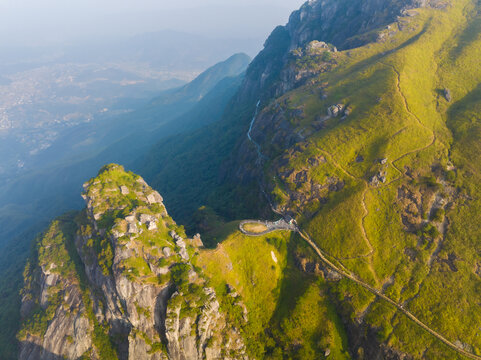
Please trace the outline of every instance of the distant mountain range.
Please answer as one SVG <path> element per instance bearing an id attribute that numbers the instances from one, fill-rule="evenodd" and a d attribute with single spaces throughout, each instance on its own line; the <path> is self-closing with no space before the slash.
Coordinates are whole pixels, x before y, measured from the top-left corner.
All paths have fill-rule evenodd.
<path id="1" fill-rule="evenodd" d="M 200 72 L 236 53 L 246 53 L 252 55 L 257 53 L 262 40 L 253 38 L 217 38 L 170 30 L 165 30 L 141 34 L 125 39 L 100 40 L 96 42 L 57 45 L 53 46 L 32 48 L 27 49 L 11 47 L 3 49 L 0 54 L 0 75 L 37 67 L 43 64 L 60 63 L 74 63 L 129 64 L 133 65 L 138 64 L 147 65 L 155 70 L 162 70 L 171 72 L 180 71 L 195 71 Z"/>

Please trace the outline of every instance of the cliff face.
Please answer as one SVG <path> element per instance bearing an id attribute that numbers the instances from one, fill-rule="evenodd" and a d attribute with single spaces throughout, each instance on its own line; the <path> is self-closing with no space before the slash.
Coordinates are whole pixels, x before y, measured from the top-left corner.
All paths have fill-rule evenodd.
<path id="1" fill-rule="evenodd" d="M 448 5 L 441 0 L 363 0 L 310 0 L 292 13 L 286 25 L 277 27 L 266 41 L 263 49 L 248 67 L 244 81 L 233 103 L 244 104 L 254 104 L 259 101 L 256 118 L 250 130 L 251 138 L 261 146 L 266 159 L 272 159 L 286 150 L 292 153 L 294 144 L 303 142 L 313 134 L 325 127 L 327 116 L 343 118 L 347 117 L 352 110 L 345 104 L 331 104 L 339 107 L 334 114 L 329 112 L 327 107 L 310 123 L 314 126 L 299 130 L 299 123 L 305 123 L 306 113 L 301 100 L 301 106 L 292 106 L 284 95 L 304 86 L 319 94 L 318 102 L 324 102 L 329 96 L 324 89 L 330 84 L 321 82 L 318 78 L 335 71 L 340 61 L 347 63 L 346 56 L 350 50 L 383 42 L 398 31 L 402 31 L 408 19 L 416 14 L 416 10 L 427 7 L 432 8 L 443 9 Z M 258 157 L 251 142 L 247 137 L 243 137 L 238 147 L 231 157 L 227 168 L 236 168 L 234 174 L 235 180 L 244 183 L 263 175 L 258 173 L 258 166 L 253 165 Z M 284 166 L 282 161 L 274 166 L 278 168 Z M 240 167 L 233 164 L 243 164 Z"/>
<path id="2" fill-rule="evenodd" d="M 319 41 L 331 44 L 340 50 L 355 48 L 376 40 L 378 30 L 396 20 L 398 16 L 403 16 L 409 9 L 428 6 L 439 6 L 440 1 L 432 0 L 403 0 L 399 1 L 389 0 L 309 0 L 299 10 L 292 13 L 286 26 L 280 26 L 275 29 L 265 43 L 264 48 L 252 62 L 247 71 L 244 83 L 239 93 L 239 98 L 243 101 L 249 100 L 252 102 L 261 99 L 267 101 L 273 97 L 279 96 L 303 83 L 308 74 L 302 72 L 292 66 L 292 52 L 298 49 L 302 49 L 312 41 Z"/>
<path id="3" fill-rule="evenodd" d="M 54 359 L 61 358 L 76 359 L 82 356 L 94 359 L 210 359 L 247 358 L 242 337 L 237 329 L 228 322 L 220 307 L 215 291 L 207 285 L 206 279 L 191 263 L 202 243 L 199 236 L 187 240 L 184 231 L 168 215 L 160 195 L 154 191 L 139 177 L 115 165 L 110 165 L 101 170 L 98 177 L 85 184 L 83 196 L 87 205 L 86 210 L 74 217 L 54 222 L 46 233 L 37 241 L 37 249 L 25 273 L 25 284 L 22 305 L 23 327 L 18 336 L 21 342 L 20 359 Z"/>
<path id="4" fill-rule="evenodd" d="M 366 1 L 356 0 L 342 0 L 338 1 L 326 0 L 312 0 L 307 2 L 297 11 L 293 12 L 286 27 L 290 40 L 289 50 L 293 50 L 304 45 L 313 40 L 324 41 L 333 44 L 341 50 L 357 47 L 375 39 L 375 34 L 364 35 L 394 21 L 406 11 L 413 8 L 428 6 L 432 2 L 424 0 L 403 0 L 399 1 L 371 0 Z"/>
<path id="5" fill-rule="evenodd" d="M 91 333 L 93 329 L 88 319 L 78 276 L 75 271 L 74 263 L 67 250 L 66 233 L 70 231 L 69 226 L 59 220 L 54 222 L 37 244 L 38 255 L 30 260 L 25 271 L 25 284 L 22 294 L 22 304 L 21 313 L 25 320 L 19 336 L 21 347 L 19 358 L 24 359 L 57 359 L 62 355 L 71 358 L 79 358 L 92 346 Z"/>

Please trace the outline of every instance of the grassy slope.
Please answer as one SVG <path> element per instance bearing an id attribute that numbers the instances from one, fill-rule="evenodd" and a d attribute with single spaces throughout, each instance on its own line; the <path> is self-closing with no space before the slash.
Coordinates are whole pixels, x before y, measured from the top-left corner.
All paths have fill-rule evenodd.
<path id="1" fill-rule="evenodd" d="M 314 132 L 306 141 L 308 151 L 290 158 L 290 165 L 295 169 L 309 169 L 311 178 L 322 184 L 324 174 L 339 176 L 347 184 L 342 191 L 331 196 L 326 205 L 311 204 L 318 209 L 313 217 L 304 217 L 302 226 L 316 239 L 320 247 L 368 282 L 380 287 L 385 283 L 386 293 L 401 302 L 421 319 L 453 341 L 459 340 L 481 350 L 481 339 L 477 334 L 479 320 L 479 305 L 476 299 L 479 288 L 479 277 L 473 274 L 479 259 L 479 216 L 479 119 L 481 87 L 481 69 L 478 64 L 481 50 L 479 7 L 472 0 L 454 1 L 446 10 L 432 9 L 417 10 L 417 16 L 403 18 L 391 27 L 397 32 L 387 40 L 336 54 L 337 67 L 333 71 L 320 75 L 314 86 L 305 86 L 286 95 L 290 107 L 304 109 L 305 117 L 297 127 L 309 129 L 311 122 L 329 106 L 338 103 L 349 104 L 353 111 L 345 121 L 335 119 L 323 130 Z M 427 194 L 429 190 L 419 184 L 419 178 L 432 175 L 431 167 L 437 163 L 445 170 L 450 159 L 458 169 L 456 183 L 462 189 L 453 209 L 447 212 L 449 224 L 445 239 L 438 236 L 432 245 L 420 245 L 420 237 L 405 230 L 400 218 L 401 206 L 397 200 L 398 188 L 406 183 Z M 457 358 L 455 354 L 421 331 L 393 310 L 375 301 L 366 317 L 371 324 L 380 328 L 380 339 L 412 354 L 417 358 Z M 352 295 L 353 317 L 365 310 L 374 298 L 361 293 L 354 285 L 341 282 L 337 290 L 340 298 Z M 376 159 L 387 158 L 387 183 L 378 187 L 367 186 L 367 182 L 381 167 Z M 438 242 L 442 242 L 438 258 L 445 259 L 452 253 L 456 254 L 458 271 L 452 271 L 441 261 L 429 262 Z M 306 161 L 312 153 L 325 156 L 327 162 L 314 169 Z M 442 94 L 443 88 L 450 88 L 454 101 L 447 103 Z M 415 183 L 404 175 L 406 165 L 417 174 Z M 321 84 L 329 96 L 321 101 L 318 89 Z M 405 249 L 412 249 L 416 255 L 412 261 Z M 365 160 L 359 164 L 354 160 L 361 154 Z M 369 243 L 374 251 L 369 256 Z M 281 187 L 275 193 L 282 193 Z"/>
<path id="2" fill-rule="evenodd" d="M 295 250 L 295 244 L 288 232 L 275 232 L 261 237 L 248 237 L 237 231 L 232 233 L 214 250 L 201 251 L 197 264 L 209 277 L 218 294 L 226 294 L 226 284 L 230 284 L 241 295 L 249 313 L 249 322 L 243 331 L 250 349 L 257 358 L 281 359 L 287 357 L 297 359 L 310 358 L 321 355 L 329 347 L 335 359 L 349 359 L 346 349 L 347 343 L 345 332 L 336 312 L 328 300 L 327 290 L 324 281 L 301 273 L 295 266 L 291 255 Z M 277 264 L 273 259 L 271 252 L 276 256 Z"/>
<path id="3" fill-rule="evenodd" d="M 481 248 L 479 228 L 480 201 L 480 149 L 479 144 L 480 134 L 481 94 L 479 90 L 481 81 L 481 70 L 479 66 L 479 57 L 481 53 L 481 17 L 479 13 L 479 6 L 469 3 L 458 16 L 465 17 L 468 21 L 458 28 L 437 54 L 441 60 L 436 72 L 438 88 L 442 86 L 450 88 L 453 94 L 452 105 L 442 101 L 434 103 L 442 120 L 452 132 L 451 158 L 458 169 L 456 185 L 461 188 L 461 198 L 458 206 L 448 213 L 450 224 L 440 255 L 456 254 L 459 260 L 456 264 L 458 272 L 447 271 L 440 263 L 436 265 L 424 282 L 418 297 L 413 303 L 413 307 L 418 311 L 430 310 L 432 314 L 428 319 L 432 321 L 436 327 L 453 339 L 457 339 L 473 346 L 476 353 L 481 354 L 481 338 L 479 334 L 480 313 L 477 299 L 480 289 L 480 279 L 475 273 Z"/>

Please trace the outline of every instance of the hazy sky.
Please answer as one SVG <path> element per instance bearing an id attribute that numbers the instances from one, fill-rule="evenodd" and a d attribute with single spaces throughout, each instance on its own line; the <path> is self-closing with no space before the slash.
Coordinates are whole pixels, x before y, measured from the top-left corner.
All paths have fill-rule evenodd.
<path id="1" fill-rule="evenodd" d="M 166 29 L 179 30 L 213 36 L 247 38 L 245 37 L 265 38 L 275 25 L 286 23 L 290 13 L 301 5 L 305 0 L 0 0 L 0 44 L 26 44 L 33 45 L 42 43 L 125 36 Z"/>

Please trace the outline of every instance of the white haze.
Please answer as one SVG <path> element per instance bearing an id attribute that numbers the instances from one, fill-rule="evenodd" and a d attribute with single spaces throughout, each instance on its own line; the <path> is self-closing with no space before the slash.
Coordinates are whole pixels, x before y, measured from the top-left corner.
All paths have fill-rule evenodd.
<path id="1" fill-rule="evenodd" d="M 147 0 L 0 0 L 0 46 L 39 46 L 79 42 L 102 41 L 127 37 L 143 33 L 169 29 L 217 38 L 257 39 L 261 43 L 275 26 L 285 24 L 290 13 L 304 2 L 303 0 Z"/>

